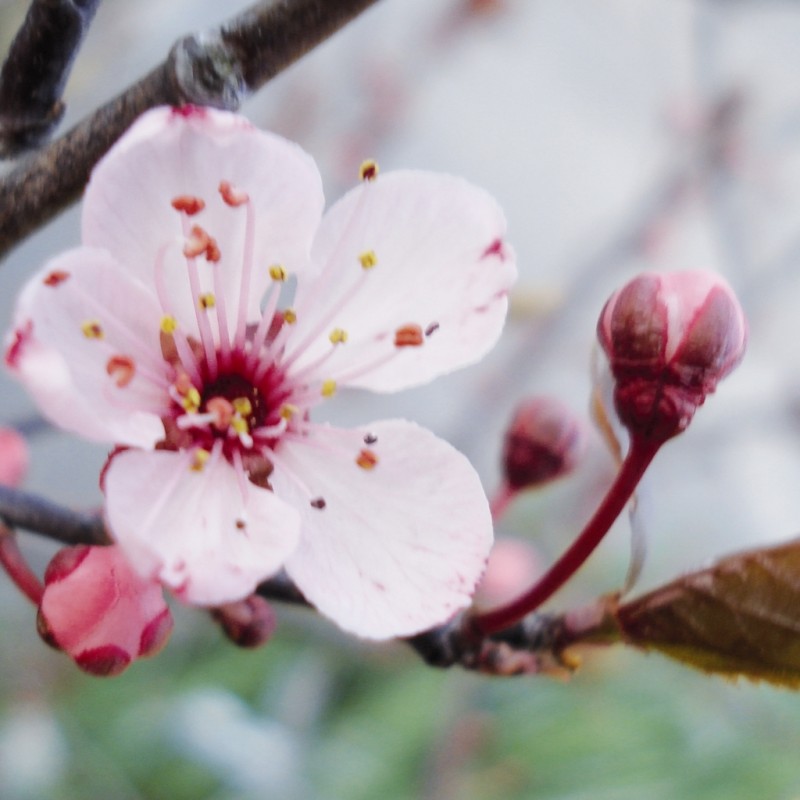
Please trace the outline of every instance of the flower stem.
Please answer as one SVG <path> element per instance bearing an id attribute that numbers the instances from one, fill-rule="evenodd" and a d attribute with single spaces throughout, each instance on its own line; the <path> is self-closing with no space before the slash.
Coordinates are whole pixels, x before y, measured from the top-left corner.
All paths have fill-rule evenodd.
<path id="1" fill-rule="evenodd" d="M 38 577 L 30 568 L 19 549 L 16 537 L 13 531 L 0 523 L 0 564 L 17 587 L 35 606 L 40 604 L 44 588 Z"/>
<path id="2" fill-rule="evenodd" d="M 473 617 L 472 624 L 484 635 L 493 634 L 512 625 L 537 608 L 554 594 L 581 566 L 602 540 L 627 503 L 662 442 L 634 436 L 629 450 L 614 481 L 603 500 L 580 534 L 563 554 L 539 580 L 527 592 L 503 606 Z"/>

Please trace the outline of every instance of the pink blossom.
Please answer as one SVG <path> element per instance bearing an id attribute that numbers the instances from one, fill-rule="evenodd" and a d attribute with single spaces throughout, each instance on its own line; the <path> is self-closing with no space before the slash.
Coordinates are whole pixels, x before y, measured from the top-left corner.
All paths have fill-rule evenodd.
<path id="1" fill-rule="evenodd" d="M 172 617 L 163 597 L 161 586 L 156 581 L 143 579 L 132 570 L 118 546 L 96 547 L 82 545 L 61 549 L 49 564 L 45 574 L 45 586 L 39 609 L 38 626 L 43 638 L 69 655 L 81 669 L 96 675 L 117 675 L 135 659 L 153 655 L 164 646 L 172 630 Z"/>
<path id="2" fill-rule="evenodd" d="M 364 163 L 361 183 L 322 215 L 323 199 L 319 175 L 311 158 L 296 145 L 257 129 L 240 116 L 210 110 L 161 108 L 145 114 L 97 166 L 87 190 L 83 213 L 83 246 L 54 259 L 28 284 L 19 301 L 6 359 L 52 421 L 85 437 L 124 446 L 112 456 L 104 475 L 105 513 L 113 536 L 141 574 L 157 578 L 190 603 L 216 606 L 248 597 L 258 583 L 283 566 L 310 602 L 345 629 L 374 639 L 411 634 L 443 621 L 467 604 L 482 571 L 492 538 L 489 509 L 477 475 L 464 457 L 434 435 L 405 420 L 380 421 L 351 430 L 311 421 L 310 411 L 347 386 L 387 393 L 416 385 L 482 358 L 500 335 L 515 267 L 501 210 L 487 194 L 455 177 L 408 171 L 377 175 L 377 165 Z"/>
<path id="3" fill-rule="evenodd" d="M 20 485 L 24 479 L 29 465 L 29 453 L 25 439 L 16 431 L 10 428 L 0 428 L 0 484 L 13 487 Z"/>
<path id="4" fill-rule="evenodd" d="M 606 304 L 598 322 L 598 338 L 607 356 L 615 382 L 614 401 L 620 419 L 630 432 L 657 441 L 663 441 L 683 431 L 707 396 L 714 392 L 719 381 L 731 372 L 743 357 L 747 336 L 747 326 L 743 311 L 733 291 L 720 276 L 705 270 L 665 273 L 642 273 L 613 294 Z"/>

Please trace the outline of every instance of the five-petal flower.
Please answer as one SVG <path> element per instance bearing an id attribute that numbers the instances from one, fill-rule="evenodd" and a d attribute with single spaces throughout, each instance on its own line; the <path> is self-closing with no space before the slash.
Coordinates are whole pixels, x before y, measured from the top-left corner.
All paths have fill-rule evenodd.
<path id="1" fill-rule="evenodd" d="M 371 163 L 362 168 L 363 181 L 322 216 L 321 182 L 313 161 L 300 148 L 227 112 L 190 108 L 145 113 L 97 166 L 87 189 L 83 212 L 83 246 L 55 258 L 27 285 L 18 304 L 5 358 L 50 419 L 75 433 L 118 445 L 104 473 L 105 512 L 111 533 L 140 573 L 155 577 L 189 603 L 216 605 L 240 599 L 282 565 L 314 606 L 349 631 L 372 638 L 408 635 L 441 622 L 469 602 L 493 539 L 490 515 L 479 479 L 465 457 L 434 435 L 405 420 L 382 421 L 349 431 L 310 421 L 310 410 L 346 386 L 395 392 L 480 359 L 496 341 L 503 324 L 515 266 L 501 210 L 486 193 L 455 177 L 410 171 L 380 175 Z"/>

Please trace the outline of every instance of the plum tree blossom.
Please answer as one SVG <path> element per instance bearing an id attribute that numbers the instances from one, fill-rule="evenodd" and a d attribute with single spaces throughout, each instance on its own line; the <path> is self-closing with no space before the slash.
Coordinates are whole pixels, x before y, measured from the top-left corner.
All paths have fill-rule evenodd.
<path id="1" fill-rule="evenodd" d="M 347 386 L 385 392 L 411 387 L 479 359 L 493 346 L 503 325 L 515 264 L 501 210 L 488 194 L 453 176 L 407 171 L 379 175 L 376 163 L 364 162 L 360 184 L 324 213 L 320 178 L 312 159 L 296 145 L 258 129 L 232 113 L 190 107 L 156 109 L 142 116 L 96 167 L 84 197 L 82 246 L 52 259 L 22 292 L 5 358 L 52 422 L 90 439 L 116 445 L 102 476 L 109 532 L 141 575 L 156 578 L 187 602 L 214 607 L 242 599 L 282 566 L 311 603 L 345 629 L 374 639 L 412 634 L 445 620 L 468 604 L 493 540 L 490 513 L 477 475 L 464 457 L 434 435 L 405 420 L 377 421 L 351 431 L 312 421 L 310 411 Z"/>

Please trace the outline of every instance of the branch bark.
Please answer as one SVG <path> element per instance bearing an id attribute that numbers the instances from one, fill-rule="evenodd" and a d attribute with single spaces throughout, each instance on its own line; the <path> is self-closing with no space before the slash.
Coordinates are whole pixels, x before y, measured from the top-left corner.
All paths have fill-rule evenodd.
<path id="1" fill-rule="evenodd" d="M 78 198 L 95 164 L 140 114 L 154 106 L 192 104 L 235 110 L 247 96 L 354 18 L 378 0 L 267 0 L 257 4 L 218 28 L 184 38 L 176 43 L 166 60 L 130 88 L 0 180 L 0 257 Z"/>
<path id="2" fill-rule="evenodd" d="M 75 57 L 101 0 L 33 0 L 23 22 L 10 47 L 8 55 L 0 71 L 0 157 L 12 156 L 42 143 L 61 120 L 65 107 L 61 97 Z"/>

